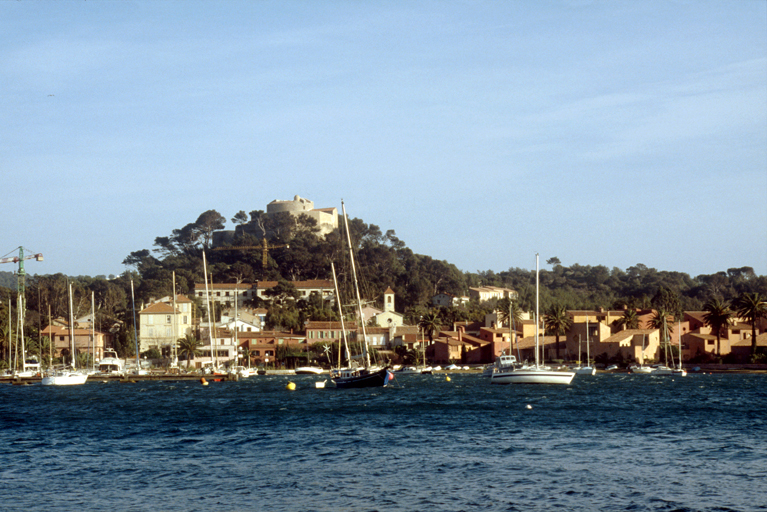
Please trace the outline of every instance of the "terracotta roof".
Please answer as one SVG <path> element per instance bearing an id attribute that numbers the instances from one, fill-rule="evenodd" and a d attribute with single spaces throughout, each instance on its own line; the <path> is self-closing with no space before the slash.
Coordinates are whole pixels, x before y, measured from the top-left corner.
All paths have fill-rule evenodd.
<path id="1" fill-rule="evenodd" d="M 471 346 L 470 342 L 460 341 L 456 338 L 448 337 L 442 337 L 434 339 L 434 343 L 438 343 L 450 345 L 455 346 L 461 346 L 466 345 Z"/>
<path id="2" fill-rule="evenodd" d="M 705 323 L 704 315 L 707 313 L 704 311 L 686 311 L 685 310 L 684 315 L 689 316 L 696 320 L 697 320 L 702 323 Z"/>
<path id="3" fill-rule="evenodd" d="M 767 346 L 767 333 L 757 334 L 756 338 L 757 346 Z M 731 346 L 737 346 L 741 347 L 746 346 L 750 347 L 752 344 L 752 338 L 746 338 L 731 344 Z"/>
<path id="4" fill-rule="evenodd" d="M 521 349 L 535 348 L 535 336 L 529 336 L 524 338 L 518 338 L 518 342 L 514 344 L 514 349 L 518 347 Z M 556 336 L 542 336 L 540 343 L 544 346 L 554 345 L 556 342 Z M 565 342 L 564 336 L 560 336 L 560 346 L 564 348 Z"/>
<path id="5" fill-rule="evenodd" d="M 253 285 L 248 283 L 208 283 L 208 290 L 247 290 L 253 288 Z M 199 288 L 201 290 L 205 290 L 205 283 L 195 283 L 195 290 Z"/>
<path id="6" fill-rule="evenodd" d="M 341 322 L 327 321 L 310 321 L 305 325 L 306 329 L 341 329 Z"/>
<path id="7" fill-rule="evenodd" d="M 620 331 L 603 340 L 602 339 L 602 343 L 614 343 L 619 342 L 636 335 L 646 335 L 651 334 L 658 331 L 658 329 L 628 329 L 626 330 Z"/>
<path id="8" fill-rule="evenodd" d="M 41 335 L 56 336 L 69 336 L 70 331 L 68 327 L 54 326 L 48 326 L 41 331 Z M 75 328 L 74 331 L 75 336 L 82 336 L 91 334 L 91 328 Z M 98 330 L 94 330 L 96 335 L 104 335 L 104 333 Z"/>
<path id="9" fill-rule="evenodd" d="M 712 334 L 690 333 L 689 332 L 688 336 L 695 338 L 706 340 L 716 340 L 716 336 Z M 722 340 L 726 340 L 728 338 L 722 338 Z"/>
<path id="10" fill-rule="evenodd" d="M 307 288 L 333 288 L 333 283 L 328 280 L 309 280 L 305 281 L 290 281 L 290 283 L 298 289 Z M 258 289 L 265 289 L 274 287 L 278 285 L 279 281 L 259 281 L 254 285 Z"/>
<path id="11" fill-rule="evenodd" d="M 172 306 L 163 302 L 158 302 L 150 305 L 145 308 L 138 313 L 141 314 L 150 314 L 148 313 L 157 314 L 171 314 L 175 312 Z"/>

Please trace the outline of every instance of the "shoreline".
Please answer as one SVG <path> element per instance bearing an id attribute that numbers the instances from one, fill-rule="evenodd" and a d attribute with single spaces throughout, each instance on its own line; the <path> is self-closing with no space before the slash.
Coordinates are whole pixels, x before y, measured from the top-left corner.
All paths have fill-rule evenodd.
<path id="1" fill-rule="evenodd" d="M 86 383 L 135 383 L 147 381 L 199 381 L 204 377 L 206 381 L 221 382 L 236 382 L 242 379 L 234 375 L 208 375 L 192 373 L 187 374 L 169 373 L 156 373 L 148 375 L 94 375 L 89 377 Z M 691 368 L 686 368 L 689 374 L 767 374 L 767 364 L 730 365 L 702 364 L 691 367 L 701 369 L 693 372 Z M 15 385 L 33 385 L 38 384 L 43 380 L 41 376 L 29 377 L 11 377 L 5 376 L 0 378 L 0 384 Z M 470 370 L 440 370 L 433 373 L 437 374 L 481 374 L 482 368 L 478 367 Z M 296 376 L 292 373 L 281 369 L 254 376 L 247 379 L 257 379 L 264 376 Z M 620 369 L 611 371 L 597 370 L 597 374 L 632 374 L 628 369 Z"/>

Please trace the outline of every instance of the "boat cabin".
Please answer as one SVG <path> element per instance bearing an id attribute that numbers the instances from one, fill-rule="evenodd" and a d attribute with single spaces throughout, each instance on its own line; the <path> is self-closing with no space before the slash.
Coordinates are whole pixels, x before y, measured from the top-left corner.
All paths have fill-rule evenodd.
<path id="1" fill-rule="evenodd" d="M 497 369 L 513 367 L 516 365 L 517 361 L 516 357 L 512 355 L 502 355 L 498 357 L 497 356 L 495 365 Z"/>

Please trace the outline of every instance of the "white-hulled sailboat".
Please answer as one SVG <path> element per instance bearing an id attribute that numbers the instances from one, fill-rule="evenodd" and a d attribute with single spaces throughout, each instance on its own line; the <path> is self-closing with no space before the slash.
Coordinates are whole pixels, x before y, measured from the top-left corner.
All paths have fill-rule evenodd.
<path id="1" fill-rule="evenodd" d="M 590 343 L 589 322 L 587 314 L 586 323 L 586 341 L 587 353 L 586 366 L 581 366 L 579 361 L 579 365 L 574 370 L 577 375 L 595 375 L 596 370 L 590 364 L 590 351 L 589 347 Z M 579 360 L 581 356 L 580 349 L 580 342 L 579 345 Z"/>
<path id="2" fill-rule="evenodd" d="M 536 253 L 536 290 L 535 335 L 536 341 L 535 366 L 529 367 L 517 368 L 514 364 L 514 356 L 501 356 L 498 367 L 494 371 L 490 378 L 491 384 L 561 384 L 566 385 L 570 384 L 576 373 L 569 371 L 555 371 L 544 368 L 540 365 L 539 346 L 539 255 Z M 509 359 L 503 362 L 504 357 Z"/>
<path id="3" fill-rule="evenodd" d="M 45 386 L 50 385 L 54 385 L 58 386 L 65 385 L 81 385 L 85 383 L 89 375 L 84 372 L 81 373 L 76 371 L 75 345 L 74 340 L 74 322 L 72 306 L 72 287 L 70 282 L 69 287 L 69 317 L 71 365 L 71 369 L 54 370 L 50 372 L 42 379 L 41 384 Z"/>

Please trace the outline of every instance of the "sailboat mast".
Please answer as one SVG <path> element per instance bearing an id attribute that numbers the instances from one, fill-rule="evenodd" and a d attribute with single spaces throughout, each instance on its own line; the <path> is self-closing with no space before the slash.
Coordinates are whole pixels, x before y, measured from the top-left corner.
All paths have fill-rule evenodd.
<path id="1" fill-rule="evenodd" d="M 536 367 L 539 367 L 539 353 L 538 349 L 539 345 L 539 255 L 540 254 L 536 253 L 536 299 L 535 322 L 535 337 L 536 341 L 535 346 L 535 361 Z"/>
<path id="2" fill-rule="evenodd" d="M 339 290 L 337 282 L 336 274 L 333 262 L 331 262 L 331 267 L 335 291 L 337 305 L 338 305 L 339 314 L 342 330 L 343 347 L 347 358 L 347 362 L 351 360 L 347 339 L 344 321 L 344 318 Z M 338 368 L 341 368 L 341 339 L 339 341 Z"/>
<path id="3" fill-rule="evenodd" d="M 679 352 L 678 357 L 679 365 L 679 369 L 682 370 L 682 354 L 681 333 L 681 323 L 682 322 L 678 321 L 678 348 Z"/>
<path id="4" fill-rule="evenodd" d="M 71 365 L 74 370 L 76 368 L 75 353 L 74 326 L 73 308 L 72 289 L 72 285 L 70 281 L 68 289 L 69 307 L 70 346 L 71 354 Z"/>
<path id="5" fill-rule="evenodd" d="M 26 356 L 24 334 L 24 319 L 25 313 L 24 300 L 24 296 L 20 291 L 18 295 L 17 308 L 18 325 L 17 328 L 17 337 L 20 341 L 22 362 L 21 367 L 21 371 L 25 371 L 26 360 Z"/>
<path id="6" fill-rule="evenodd" d="M 172 274 L 172 278 L 173 308 L 174 313 L 173 334 L 172 342 L 171 347 L 171 357 L 173 366 L 178 364 L 177 351 L 176 345 L 178 340 L 178 314 L 176 302 L 176 291 L 175 274 L 175 270 Z"/>
<path id="7" fill-rule="evenodd" d="M 591 358 L 589 350 L 589 344 L 591 340 L 590 341 L 589 334 L 589 316 L 587 312 L 586 314 L 586 366 L 591 366 L 590 361 Z"/>
<path id="8" fill-rule="evenodd" d="M 210 293 L 208 287 L 207 272 L 207 268 L 205 252 L 204 249 L 202 253 L 203 259 L 204 273 L 206 296 L 207 300 L 206 301 L 208 318 L 209 322 L 209 341 L 212 351 L 214 351 L 214 345 L 212 333 L 213 319 L 211 315 L 210 300 Z M 211 359 L 217 363 L 217 357 L 212 357 Z M 217 364 L 214 365 L 217 367 Z"/>
<path id="9" fill-rule="evenodd" d="M 239 280 L 237 280 L 235 290 L 235 306 L 234 329 L 234 349 L 237 355 L 237 365 L 240 365 L 239 357 L 238 332 L 238 313 L 239 291 Z M 308 342 L 307 344 L 307 350 L 308 348 Z"/>
<path id="10" fill-rule="evenodd" d="M 140 359 L 138 342 L 137 337 L 136 319 L 135 310 L 135 301 L 133 280 L 131 278 L 131 291 L 132 305 L 133 315 L 134 337 L 134 343 L 136 355 L 136 374 L 138 375 L 140 371 Z M 127 360 L 126 365 L 127 367 Z"/>
<path id="11" fill-rule="evenodd" d="M 342 209 L 345 227 L 347 234 L 347 240 L 350 253 L 350 258 L 354 284 L 357 301 L 359 316 L 363 339 L 363 350 L 365 363 L 365 367 L 368 368 L 371 366 L 364 320 L 362 309 L 361 300 L 357 278 L 353 251 L 351 241 L 351 236 L 348 225 L 348 221 L 344 203 L 342 200 Z"/>
<path id="12" fill-rule="evenodd" d="M 15 370 L 17 366 L 16 356 L 14 356 L 16 349 L 12 342 L 13 338 L 12 337 L 13 332 L 12 325 L 12 305 L 10 297 L 8 310 L 9 314 L 8 327 L 9 325 L 8 334 L 8 356 L 9 368 Z"/>
<path id="13" fill-rule="evenodd" d="M 91 357 L 92 367 L 91 369 L 95 371 L 95 304 L 94 306 L 95 298 L 95 292 L 92 291 L 91 300 L 92 311 L 91 314 Z"/>
<path id="14" fill-rule="evenodd" d="M 54 350 L 54 339 L 52 330 L 51 311 L 51 307 L 48 303 L 48 314 L 49 320 L 48 324 L 49 344 L 49 363 L 48 367 L 51 371 L 53 366 L 52 362 Z"/>

